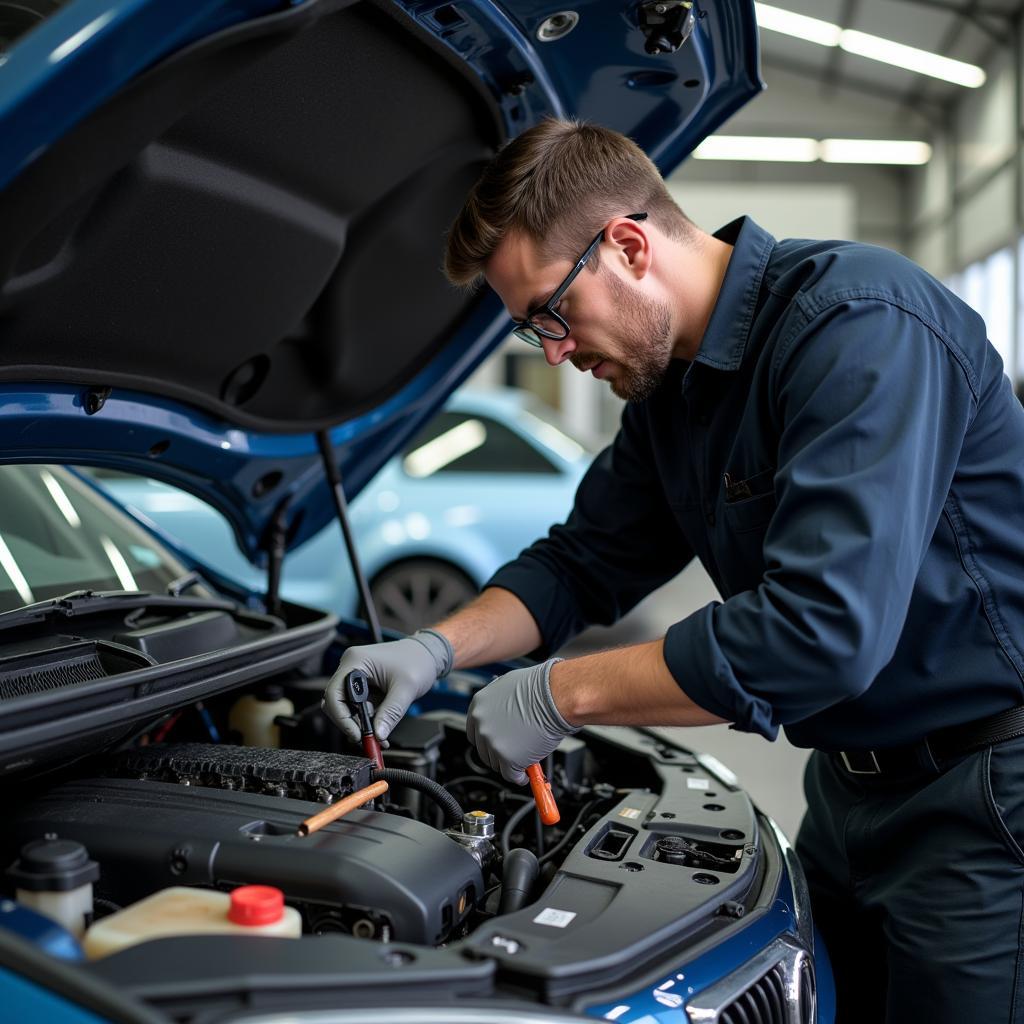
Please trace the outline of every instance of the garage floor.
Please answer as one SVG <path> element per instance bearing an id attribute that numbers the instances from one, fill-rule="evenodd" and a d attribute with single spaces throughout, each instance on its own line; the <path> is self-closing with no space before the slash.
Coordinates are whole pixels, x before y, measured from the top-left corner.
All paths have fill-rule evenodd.
<path id="1" fill-rule="evenodd" d="M 732 770 L 758 806 L 772 817 L 790 838 L 794 838 L 805 807 L 801 775 L 809 752 L 794 747 L 782 736 L 772 744 L 758 736 L 738 732 L 723 726 L 673 730 L 689 748 L 712 754 Z M 559 653 L 568 656 L 582 654 L 607 647 L 653 639 L 663 634 L 667 627 L 718 596 L 713 584 L 701 567 L 694 563 L 675 579 L 650 596 L 614 627 L 589 629 Z"/>

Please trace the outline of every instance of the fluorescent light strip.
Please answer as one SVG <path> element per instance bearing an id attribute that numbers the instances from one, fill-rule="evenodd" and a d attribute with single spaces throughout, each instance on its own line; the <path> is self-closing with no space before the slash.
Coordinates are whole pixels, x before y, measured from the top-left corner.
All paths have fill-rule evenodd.
<path id="1" fill-rule="evenodd" d="M 931 146 L 925 142 L 915 141 L 889 140 L 825 139 L 820 143 L 820 158 L 823 162 L 834 163 L 911 165 L 923 165 L 931 158 Z"/>
<path id="2" fill-rule="evenodd" d="M 840 48 L 851 53 L 894 66 L 970 88 L 979 88 L 986 80 L 986 74 L 980 67 L 869 34 L 851 30 L 843 30 L 839 42 Z"/>
<path id="3" fill-rule="evenodd" d="M 763 3 L 755 3 L 756 17 L 759 27 L 825 46 L 835 47 L 839 45 L 842 30 L 838 25 L 819 19 L 802 15 Z"/>
<path id="4" fill-rule="evenodd" d="M 820 141 L 812 139 L 747 136 L 714 136 L 699 145 L 693 154 L 696 159 L 777 162 L 814 162 L 868 164 L 903 165 L 920 165 L 928 162 L 931 156 L 931 145 L 920 141 L 898 140 L 827 139 Z"/>
<path id="5" fill-rule="evenodd" d="M 986 80 L 986 74 L 980 67 L 867 33 L 842 28 L 836 24 L 792 12 L 765 3 L 755 3 L 758 27 L 825 46 L 837 47 L 856 55 L 970 88 L 979 88 Z"/>
<path id="6" fill-rule="evenodd" d="M 813 162 L 818 159 L 818 142 L 811 138 L 740 136 L 712 136 L 699 145 L 694 152 L 694 156 L 699 159 L 790 162 Z"/>

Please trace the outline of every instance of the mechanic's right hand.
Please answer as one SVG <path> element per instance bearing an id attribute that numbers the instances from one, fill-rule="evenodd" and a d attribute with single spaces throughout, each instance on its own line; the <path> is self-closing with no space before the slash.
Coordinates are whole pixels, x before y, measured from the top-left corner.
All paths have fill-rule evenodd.
<path id="1" fill-rule="evenodd" d="M 453 667 L 454 653 L 450 643 L 442 634 L 430 629 L 421 629 L 409 637 L 395 641 L 349 648 L 342 657 L 325 691 L 322 706 L 326 714 L 353 743 L 358 744 L 362 738 L 359 723 L 345 699 L 345 677 L 354 670 L 362 670 L 368 677 L 376 709 L 375 715 L 371 704 L 367 709 L 373 714 L 374 732 L 382 744 L 413 702 L 428 692 L 438 679 L 448 674 Z"/>

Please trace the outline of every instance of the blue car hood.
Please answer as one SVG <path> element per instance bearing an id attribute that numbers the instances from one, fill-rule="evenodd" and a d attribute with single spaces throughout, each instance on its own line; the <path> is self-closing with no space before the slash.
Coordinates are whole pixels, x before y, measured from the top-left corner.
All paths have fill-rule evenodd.
<path id="1" fill-rule="evenodd" d="M 327 431 L 351 498 L 507 334 L 508 322 L 493 294 L 465 295 L 448 286 L 440 271 L 444 232 L 484 163 L 504 142 L 547 115 L 574 116 L 606 124 L 634 137 L 665 174 L 761 88 L 753 2 L 695 3 L 693 35 L 674 52 L 647 53 L 662 30 L 649 24 L 690 5 L 584 0 L 572 4 L 579 22 L 559 40 L 545 41 L 567 22 L 544 22 L 559 8 L 532 0 L 305 0 L 72 0 L 41 19 L 29 4 L 0 21 L 0 426 L 0 460 L 100 465 L 149 475 L 190 490 L 226 514 L 247 554 L 259 564 L 273 523 L 286 527 L 289 546 L 303 542 L 333 516 L 315 433 Z"/>

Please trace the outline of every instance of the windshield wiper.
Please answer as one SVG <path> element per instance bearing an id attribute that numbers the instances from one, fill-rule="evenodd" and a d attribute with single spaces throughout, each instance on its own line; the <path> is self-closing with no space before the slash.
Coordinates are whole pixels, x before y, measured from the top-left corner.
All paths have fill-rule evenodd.
<path id="1" fill-rule="evenodd" d="M 165 593 L 173 597 L 178 597 L 192 587 L 203 583 L 203 579 L 200 573 L 196 570 L 192 570 L 166 584 Z"/>
<path id="2" fill-rule="evenodd" d="M 235 613 L 241 607 L 235 602 L 216 599 L 153 594 L 148 592 L 119 590 L 109 591 L 77 590 L 56 598 L 0 613 L 0 631 L 29 623 L 40 622 L 53 618 L 71 618 L 103 612 L 115 612 L 122 608 L 129 610 L 135 608 L 173 608 L 177 610 L 220 610 Z"/>

